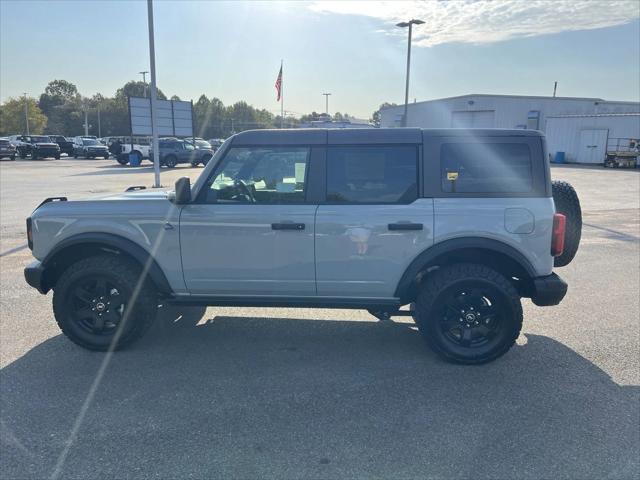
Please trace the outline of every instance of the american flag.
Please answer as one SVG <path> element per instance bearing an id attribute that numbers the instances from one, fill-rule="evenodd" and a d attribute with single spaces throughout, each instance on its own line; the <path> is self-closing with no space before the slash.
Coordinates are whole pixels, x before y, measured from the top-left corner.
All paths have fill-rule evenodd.
<path id="1" fill-rule="evenodd" d="M 277 78 L 277 79 L 275 83 L 275 87 L 277 92 L 277 101 L 280 101 L 281 97 L 282 81 L 282 64 Z"/>

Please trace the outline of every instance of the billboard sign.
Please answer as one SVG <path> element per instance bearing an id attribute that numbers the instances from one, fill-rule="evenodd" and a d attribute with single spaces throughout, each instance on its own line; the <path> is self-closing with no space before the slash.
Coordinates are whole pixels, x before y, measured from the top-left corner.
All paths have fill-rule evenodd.
<path id="1" fill-rule="evenodd" d="M 193 126 L 193 118 L 192 103 L 185 101 L 163 100 L 156 100 L 157 112 L 158 136 L 192 137 L 194 135 Z M 150 98 L 134 97 L 128 97 L 130 122 L 131 128 L 131 135 L 146 136 L 152 136 L 151 104 Z"/>

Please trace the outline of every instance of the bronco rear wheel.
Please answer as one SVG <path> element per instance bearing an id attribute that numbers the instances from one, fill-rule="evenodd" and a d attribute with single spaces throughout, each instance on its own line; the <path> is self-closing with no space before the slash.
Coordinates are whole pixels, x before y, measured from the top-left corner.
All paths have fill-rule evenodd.
<path id="1" fill-rule="evenodd" d="M 155 318 L 158 304 L 156 290 L 148 280 L 144 280 L 139 284 L 141 269 L 133 263 L 114 255 L 102 255 L 87 258 L 74 263 L 62 273 L 54 288 L 53 307 L 55 318 L 63 333 L 73 342 L 87 349 L 104 351 L 111 349 L 116 350 L 130 344 L 141 337 L 148 329 Z"/>
<path id="2" fill-rule="evenodd" d="M 423 337 L 429 346 L 440 356 L 447 361 L 466 364 L 479 364 L 491 361 L 505 354 L 515 342 L 521 330 L 523 317 L 520 298 L 512 283 L 499 273 L 483 265 L 469 264 L 456 264 L 443 267 L 430 275 L 424 283 L 417 299 L 414 318 Z"/>

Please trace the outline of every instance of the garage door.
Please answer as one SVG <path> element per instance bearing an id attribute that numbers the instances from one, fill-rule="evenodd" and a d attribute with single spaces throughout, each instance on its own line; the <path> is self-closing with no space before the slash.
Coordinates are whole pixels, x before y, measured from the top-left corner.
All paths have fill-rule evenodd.
<path id="1" fill-rule="evenodd" d="M 495 124 L 495 111 L 485 110 L 487 111 L 456 111 L 452 112 L 452 128 L 494 128 Z"/>
<path id="2" fill-rule="evenodd" d="M 589 129 L 580 132 L 580 142 L 577 160 L 580 163 L 603 164 L 605 157 L 608 133 L 608 129 Z"/>

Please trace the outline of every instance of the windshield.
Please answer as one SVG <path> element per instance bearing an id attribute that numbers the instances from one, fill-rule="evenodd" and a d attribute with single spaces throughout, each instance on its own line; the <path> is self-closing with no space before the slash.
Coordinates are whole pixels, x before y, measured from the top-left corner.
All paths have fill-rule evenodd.
<path id="1" fill-rule="evenodd" d="M 51 143 L 51 139 L 49 137 L 45 136 L 31 136 L 31 141 L 34 143 Z"/>
<path id="2" fill-rule="evenodd" d="M 211 144 L 209 142 L 202 140 L 196 140 L 195 143 L 198 148 L 205 148 L 209 149 L 211 148 Z"/>
<path id="3" fill-rule="evenodd" d="M 91 139 L 83 139 L 83 145 L 100 145 L 100 144 L 97 140 Z"/>

